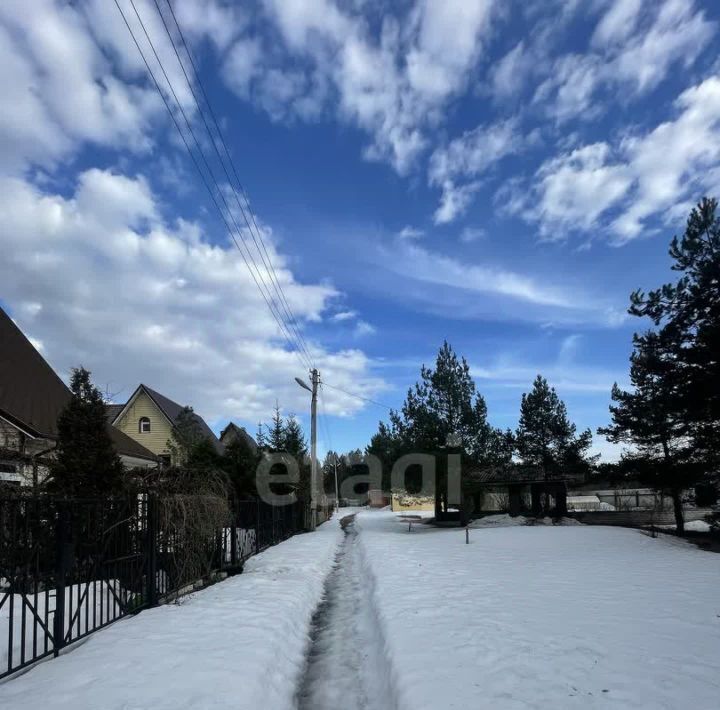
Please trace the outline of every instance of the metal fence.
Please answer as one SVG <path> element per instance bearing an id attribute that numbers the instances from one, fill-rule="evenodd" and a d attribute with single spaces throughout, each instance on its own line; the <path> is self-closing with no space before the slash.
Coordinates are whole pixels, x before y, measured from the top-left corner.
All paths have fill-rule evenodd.
<path id="1" fill-rule="evenodd" d="M 249 557 L 305 529 L 310 510 L 302 500 L 279 508 L 256 500 L 236 502 L 223 525 L 189 529 L 184 518 L 175 514 L 168 500 L 145 495 L 128 498 L 82 499 L 0 497 L 0 679 L 50 655 L 57 655 L 64 647 L 117 620 L 204 585 L 222 573 L 235 574 Z M 204 502 L 189 496 L 185 502 L 189 509 Z"/>

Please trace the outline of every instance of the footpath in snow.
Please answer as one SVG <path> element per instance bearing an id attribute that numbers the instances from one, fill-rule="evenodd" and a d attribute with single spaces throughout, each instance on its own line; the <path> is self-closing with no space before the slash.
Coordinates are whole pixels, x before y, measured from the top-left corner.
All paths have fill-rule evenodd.
<path id="1" fill-rule="evenodd" d="M 709 710 L 720 707 L 720 555 L 701 551 L 677 539 L 654 539 L 637 530 L 591 526 L 497 526 L 470 530 L 470 545 L 465 545 L 465 531 L 414 525 L 411 533 L 390 513 L 370 512 L 358 514 L 356 525 L 381 627 L 396 710 L 467 708 L 538 709 L 558 708 L 679 709 Z"/>
<path id="2" fill-rule="evenodd" d="M 363 565 L 357 531 L 353 523 L 346 526 L 346 536 L 338 554 L 336 564 L 327 581 L 324 599 L 315 616 L 307 668 L 299 691 L 298 710 L 388 710 L 394 706 L 393 692 L 390 685 L 381 629 L 373 603 L 372 586 L 368 582 Z"/>
<path id="3" fill-rule="evenodd" d="M 0 685 L 0 708 L 31 710 L 202 710 L 247 709 L 286 710 L 294 706 L 301 677 L 305 670 L 308 636 L 314 613 L 321 600 L 325 583 L 344 535 L 336 518 L 320 526 L 315 533 L 298 535 L 248 560 L 243 573 L 172 604 L 152 609 L 99 631 L 58 658 L 42 663 L 27 673 Z"/>

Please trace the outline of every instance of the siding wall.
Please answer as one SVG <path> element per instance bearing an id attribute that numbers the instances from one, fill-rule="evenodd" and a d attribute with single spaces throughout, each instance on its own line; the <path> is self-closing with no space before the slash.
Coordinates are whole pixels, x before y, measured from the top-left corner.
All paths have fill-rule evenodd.
<path id="1" fill-rule="evenodd" d="M 115 425 L 119 429 L 157 455 L 168 454 L 167 442 L 171 437 L 172 432 L 171 427 L 166 418 L 151 399 L 142 391 L 132 405 L 123 416 Z M 139 433 L 139 420 L 143 417 L 149 417 L 151 425 L 151 431 L 147 433 Z"/>

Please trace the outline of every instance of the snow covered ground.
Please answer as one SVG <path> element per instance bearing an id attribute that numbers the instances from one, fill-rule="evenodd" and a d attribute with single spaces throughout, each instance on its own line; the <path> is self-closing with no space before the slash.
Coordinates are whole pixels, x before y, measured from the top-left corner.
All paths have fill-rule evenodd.
<path id="1" fill-rule="evenodd" d="M 408 710 L 439 708 L 543 708 L 581 708 L 714 709 L 720 707 L 720 555 L 704 552 L 677 539 L 654 539 L 637 530 L 592 526 L 490 526 L 470 531 L 469 546 L 462 530 L 415 525 L 411 533 L 390 514 L 366 512 L 356 518 L 363 559 L 381 628 L 392 690 L 387 707 Z"/>
<path id="2" fill-rule="evenodd" d="M 0 708 L 31 710 L 199 710 L 248 709 L 283 710 L 293 707 L 300 679 L 305 667 L 309 628 L 343 535 L 337 520 L 330 520 L 312 534 L 298 535 L 247 561 L 244 573 L 172 604 L 152 609 L 99 631 L 58 658 L 40 664 L 26 674 L 0 684 Z"/>
<path id="3" fill-rule="evenodd" d="M 577 708 L 717 709 L 720 689 L 720 555 L 704 552 L 673 536 L 650 537 L 641 531 L 597 526 L 517 525 L 518 520 L 496 515 L 469 531 L 470 544 L 465 544 L 465 530 L 402 523 L 390 512 L 362 511 L 344 534 L 335 518 L 313 534 L 299 535 L 251 559 L 242 575 L 185 598 L 181 603 L 150 610 L 99 632 L 58 659 L 45 662 L 19 678 L 0 684 L 0 707 L 28 710 L 223 710 L 227 708 L 274 710 L 381 710 Z"/>

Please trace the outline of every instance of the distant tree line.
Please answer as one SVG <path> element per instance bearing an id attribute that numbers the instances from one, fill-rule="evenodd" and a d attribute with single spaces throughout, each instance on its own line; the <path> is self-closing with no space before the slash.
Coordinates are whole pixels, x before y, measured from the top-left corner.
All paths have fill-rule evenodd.
<path id="1" fill-rule="evenodd" d="M 460 455 L 464 487 L 472 487 L 474 477 L 491 473 L 500 478 L 510 477 L 520 470 L 546 480 L 558 476 L 584 476 L 591 470 L 596 458 L 588 454 L 593 439 L 589 429 L 578 433 L 575 424 L 570 421 L 566 407 L 546 379 L 538 375 L 528 393 L 522 395 L 518 427 L 515 431 L 493 427 L 489 422 L 486 401 L 477 390 L 466 359 L 457 355 L 446 341 L 438 353 L 434 368 L 422 365 L 419 382 L 410 388 L 401 409 L 391 411 L 388 422 L 381 422 L 366 451 L 382 461 L 383 489 L 390 490 L 391 484 L 390 475 L 394 464 L 405 454 L 424 453 L 435 457 L 436 484 L 442 498 L 441 505 L 448 506 L 444 496 L 446 487 L 448 454 Z M 419 484 L 421 471 L 410 466 L 406 473 L 406 488 L 410 493 Z"/>

